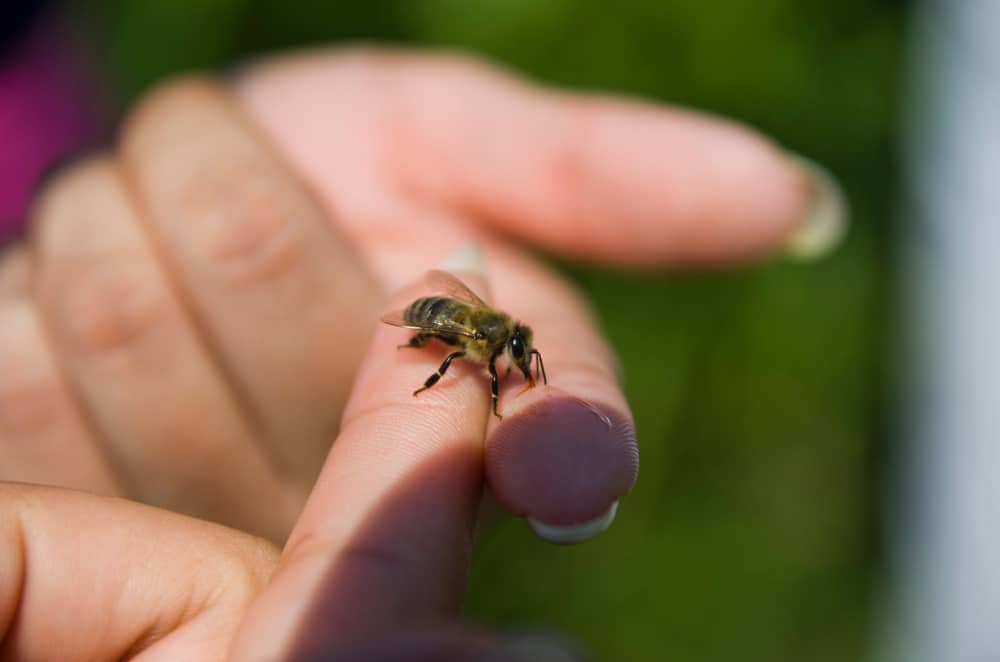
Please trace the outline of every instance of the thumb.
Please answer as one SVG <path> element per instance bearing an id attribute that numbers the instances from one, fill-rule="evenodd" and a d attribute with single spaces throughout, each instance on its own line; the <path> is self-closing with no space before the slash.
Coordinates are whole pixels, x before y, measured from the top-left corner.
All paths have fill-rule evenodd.
<path id="1" fill-rule="evenodd" d="M 142 653 L 144 660 L 210 660 L 223 658 L 240 618 L 269 576 L 276 562 L 277 552 L 270 544 L 234 530 L 131 502 L 54 488 L 0 482 L 0 590 L 0 659 L 61 660 L 127 659 Z"/>
<path id="2" fill-rule="evenodd" d="M 367 640 L 382 639 L 400 631 L 447 625 L 457 620 L 464 592 L 473 527 L 483 484 L 483 445 L 490 400 L 481 380 L 463 378 L 479 368 L 457 360 L 438 385 L 414 398 L 413 392 L 441 360 L 428 350 L 395 349 L 406 337 L 398 329 L 383 325 L 377 332 L 357 378 L 341 430 L 305 508 L 285 548 L 280 569 L 252 609 L 236 640 L 233 660 L 271 660 L 312 650 L 348 649 Z M 392 301 L 393 307 L 403 307 L 422 292 L 411 286 Z M 482 279 L 469 283 L 482 291 Z"/>

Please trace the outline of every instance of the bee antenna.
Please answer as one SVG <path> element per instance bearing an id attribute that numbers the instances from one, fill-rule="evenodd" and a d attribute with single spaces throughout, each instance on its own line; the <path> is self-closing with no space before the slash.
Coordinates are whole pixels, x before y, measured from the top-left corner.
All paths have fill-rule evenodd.
<path id="1" fill-rule="evenodd" d="M 545 371 L 544 365 L 541 354 L 537 349 L 532 349 L 531 354 L 535 356 L 536 362 L 536 379 L 540 371 L 540 373 L 543 379 L 543 383 L 547 385 L 547 377 Z"/>

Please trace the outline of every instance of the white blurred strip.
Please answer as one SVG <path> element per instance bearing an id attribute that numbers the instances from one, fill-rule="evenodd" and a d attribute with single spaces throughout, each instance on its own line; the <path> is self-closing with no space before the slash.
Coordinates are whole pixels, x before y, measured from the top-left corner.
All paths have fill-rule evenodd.
<path id="1" fill-rule="evenodd" d="M 895 579 L 890 620 L 880 657 L 895 662 L 1000 662 L 1000 0 L 924 0 L 914 30 L 912 83 L 908 103 L 907 197 L 900 229 L 907 259 L 907 331 L 911 340 L 912 386 L 903 410 L 903 439 L 899 449 L 899 476 L 890 527 Z"/>

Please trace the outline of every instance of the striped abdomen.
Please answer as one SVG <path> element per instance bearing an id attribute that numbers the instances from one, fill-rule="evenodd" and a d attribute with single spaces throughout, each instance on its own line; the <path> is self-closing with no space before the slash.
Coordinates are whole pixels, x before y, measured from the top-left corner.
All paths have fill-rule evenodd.
<path id="1" fill-rule="evenodd" d="M 423 327 L 433 327 L 449 323 L 454 324 L 467 325 L 469 321 L 469 305 L 456 299 L 445 297 L 424 297 L 416 300 L 405 309 L 404 318 L 406 322 Z"/>

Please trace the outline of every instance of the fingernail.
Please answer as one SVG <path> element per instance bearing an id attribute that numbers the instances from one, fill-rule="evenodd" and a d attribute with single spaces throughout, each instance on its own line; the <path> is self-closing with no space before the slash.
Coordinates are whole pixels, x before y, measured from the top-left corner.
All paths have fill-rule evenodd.
<path id="1" fill-rule="evenodd" d="M 593 538 L 607 530 L 614 521 L 618 508 L 617 499 L 604 514 L 592 520 L 581 524 L 569 526 L 559 526 L 546 524 L 530 517 L 527 520 L 531 528 L 539 537 L 553 544 L 576 544 Z"/>
<path id="2" fill-rule="evenodd" d="M 457 271 L 470 272 L 484 278 L 488 277 L 486 261 L 478 243 L 470 242 L 459 247 L 440 262 L 438 268 L 448 271 Z"/>
<path id="3" fill-rule="evenodd" d="M 836 180 L 826 169 L 814 162 L 796 154 L 790 154 L 789 157 L 807 177 L 812 194 L 812 202 L 806 216 L 798 227 L 785 243 L 784 254 L 793 259 L 801 261 L 810 261 L 818 259 L 832 252 L 839 244 L 846 233 L 849 211 L 845 195 Z"/>
<path id="4" fill-rule="evenodd" d="M 520 635 L 506 638 L 502 643 L 483 658 L 481 662 L 585 662 L 586 657 L 577 647 L 568 642 L 542 635 Z"/>

